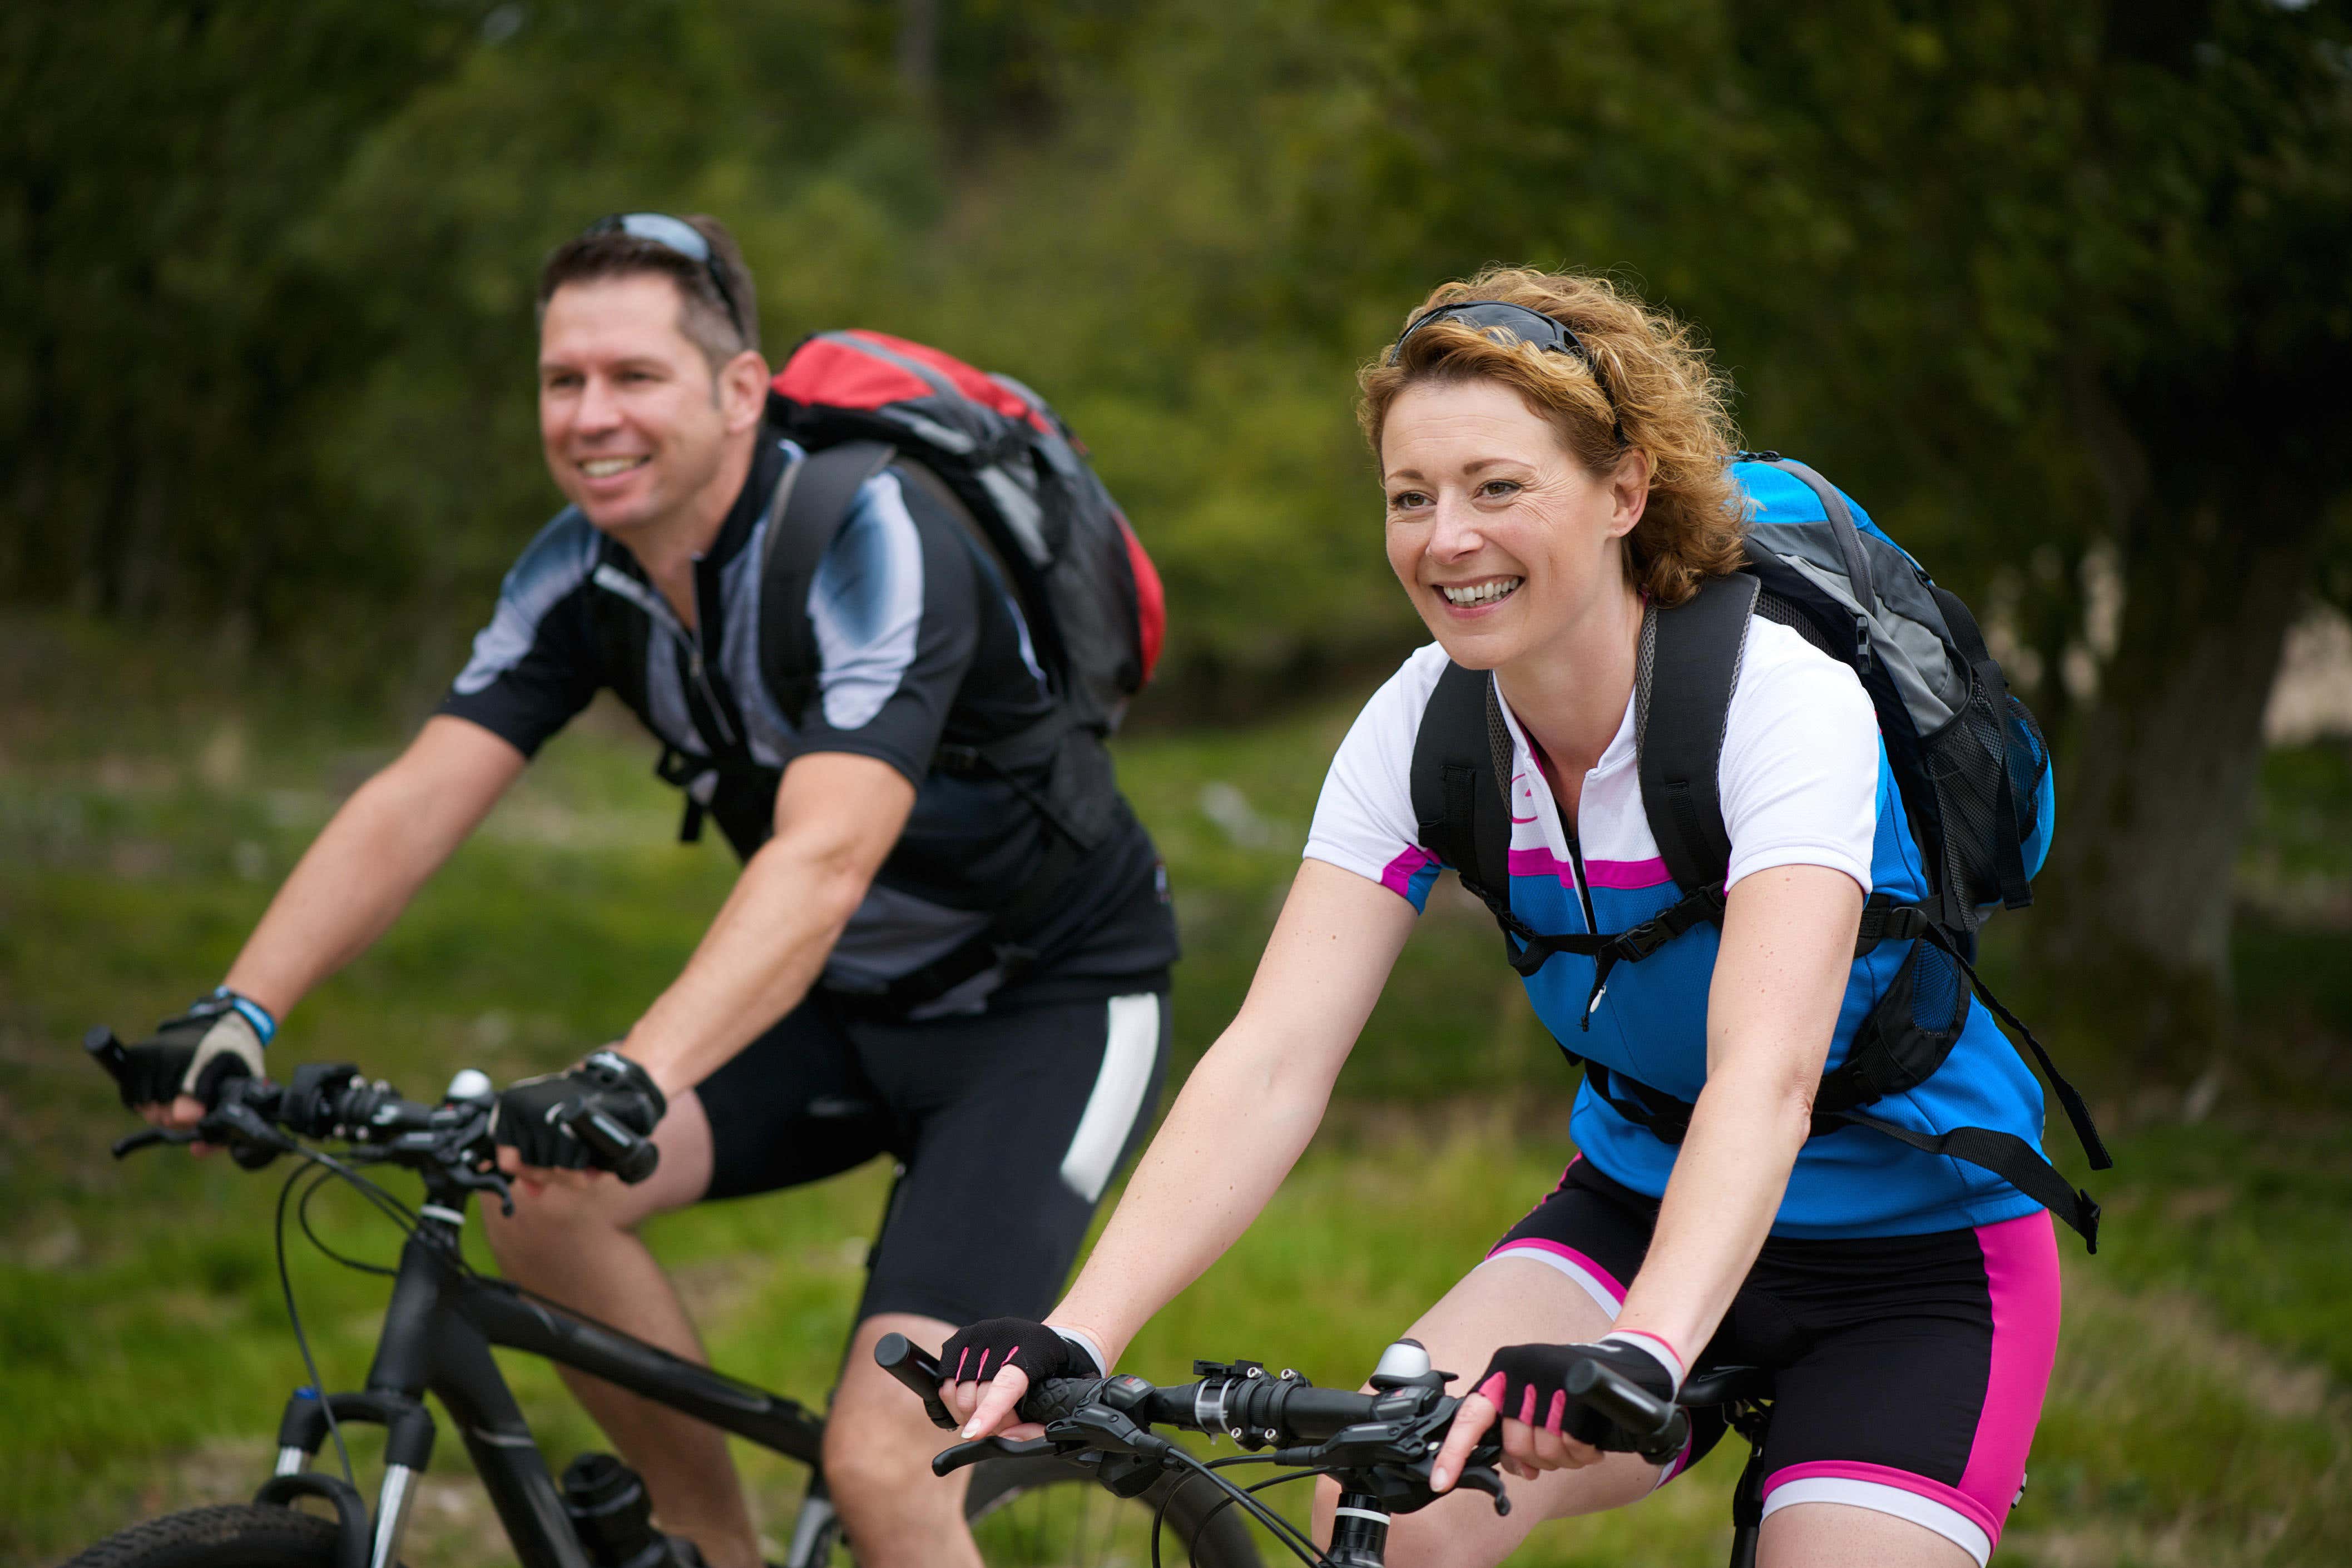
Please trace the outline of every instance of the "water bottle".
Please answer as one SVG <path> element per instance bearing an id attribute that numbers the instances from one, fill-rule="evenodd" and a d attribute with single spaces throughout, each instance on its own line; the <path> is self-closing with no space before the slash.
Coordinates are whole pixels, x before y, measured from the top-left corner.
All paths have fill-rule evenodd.
<path id="1" fill-rule="evenodd" d="M 565 1469 L 561 1483 L 562 1504 L 590 1560 L 598 1568 L 661 1568 L 673 1561 L 673 1542 L 651 1523 L 650 1501 L 639 1475 L 612 1455 L 588 1452 L 576 1458 Z"/>

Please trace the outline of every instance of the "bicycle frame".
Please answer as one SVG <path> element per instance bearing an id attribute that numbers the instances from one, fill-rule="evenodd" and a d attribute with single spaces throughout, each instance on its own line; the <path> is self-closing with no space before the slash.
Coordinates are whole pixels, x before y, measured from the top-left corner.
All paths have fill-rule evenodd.
<path id="1" fill-rule="evenodd" d="M 344 1563 L 389 1568 L 395 1564 L 417 1474 L 429 1459 L 436 1424 L 422 1397 L 429 1390 L 449 1412 L 524 1568 L 591 1568 L 553 1480 L 489 1351 L 494 1346 L 514 1349 L 583 1371 L 808 1465 L 816 1472 L 786 1568 L 803 1568 L 831 1512 L 821 1488 L 822 1418 L 799 1403 L 734 1379 L 464 1270 L 457 1255 L 465 1195 L 435 1193 L 403 1249 L 383 1331 L 363 1393 L 323 1396 L 303 1389 L 289 1398 L 281 1425 L 276 1478 L 262 1490 L 264 1501 L 307 1490 L 334 1500 L 344 1523 Z M 379 1423 L 388 1427 L 383 1483 L 372 1531 L 342 1481 L 303 1474 L 328 1432 L 327 1406 L 336 1419 Z M 369 1535 L 363 1557 L 350 1538 L 355 1525 Z"/>

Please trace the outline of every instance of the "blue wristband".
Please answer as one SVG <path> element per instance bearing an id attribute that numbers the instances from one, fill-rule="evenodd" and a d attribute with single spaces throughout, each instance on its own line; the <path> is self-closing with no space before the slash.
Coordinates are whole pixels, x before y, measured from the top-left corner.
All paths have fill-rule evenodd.
<path id="1" fill-rule="evenodd" d="M 278 1030 L 278 1024 L 268 1009 L 251 998 L 233 990 L 224 984 L 216 988 L 213 994 L 215 998 L 226 1000 L 253 1028 L 265 1049 L 269 1044 Z"/>

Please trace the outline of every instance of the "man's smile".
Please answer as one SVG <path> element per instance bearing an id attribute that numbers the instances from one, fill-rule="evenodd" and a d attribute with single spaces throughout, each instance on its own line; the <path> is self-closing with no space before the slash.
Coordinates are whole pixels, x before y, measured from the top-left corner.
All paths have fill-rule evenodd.
<path id="1" fill-rule="evenodd" d="M 643 454 L 633 456 L 599 458 L 582 460 L 578 465 L 583 473 L 592 478 L 603 479 L 614 476 L 650 461 L 650 454 Z"/>

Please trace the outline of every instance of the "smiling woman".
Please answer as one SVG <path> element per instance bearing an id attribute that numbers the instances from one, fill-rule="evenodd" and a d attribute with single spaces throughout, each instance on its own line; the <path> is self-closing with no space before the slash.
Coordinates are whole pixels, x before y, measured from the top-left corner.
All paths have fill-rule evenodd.
<path id="1" fill-rule="evenodd" d="M 2058 1275 L 2050 1213 L 2001 1173 L 1936 1153 L 1955 1127 L 2031 1147 L 2042 1121 L 2039 1086 L 1965 991 L 1967 1023 L 1929 1080 L 1903 1093 L 1898 1135 L 1862 1141 L 1813 1116 L 1824 1072 L 1871 1060 L 1862 1046 L 1927 1005 L 1903 975 L 1916 937 L 1860 938 L 1864 904 L 1916 906 L 1928 886 L 1871 703 L 1854 671 L 1764 612 L 1743 564 L 1745 507 L 1727 462 L 1737 442 L 1720 383 L 1688 329 L 1599 279 L 1499 269 L 1436 289 L 1360 379 L 1360 418 L 1382 476 L 1387 560 L 1433 635 L 1365 706 L 1329 767 L 1298 875 L 1242 1009 L 1199 1065 L 1078 1281 L 1045 1328 L 1003 1319 L 970 1325 L 948 1345 L 997 1374 L 946 1391 L 972 1435 L 1002 1428 L 1027 1381 L 1122 1346 L 1253 1219 L 1303 1147 L 1440 871 L 1451 864 L 1496 914 L 1536 1015 L 1587 1070 L 1570 1126 L 1579 1152 L 1558 1186 L 1406 1331 L 1440 1365 L 1477 1368 L 1429 1475 L 1433 1492 L 1484 1480 L 1485 1455 L 1517 1478 L 1508 1517 L 1459 1494 L 1390 1519 L 1369 1495 L 1321 1500 L 1327 1529 L 1383 1530 L 1396 1568 L 1500 1563 L 1536 1523 L 1639 1500 L 1723 1435 L 1720 1416 L 1696 1419 L 1682 1454 L 1653 1463 L 1639 1434 L 1582 1398 L 1605 1375 L 1671 1402 L 1694 1367 L 1762 1366 L 1777 1382 L 1758 1487 L 1761 1561 L 1950 1568 L 1989 1558 L 2017 1491 L 2055 1347 Z M 1665 783 L 1675 823 L 1705 789 L 1728 843 L 1714 872 L 1670 871 L 1643 775 L 1684 729 L 1712 746 Z M 1687 657 L 1696 627 L 1727 651 L 1718 666 Z"/>
<path id="2" fill-rule="evenodd" d="M 1360 372 L 1360 423 L 1377 455 L 1393 406 L 1409 387 L 1481 387 L 1510 392 L 1527 413 L 1550 425 L 1550 451 L 1595 478 L 1613 473 L 1628 455 L 1646 465 L 1647 499 L 1625 542 L 1625 570 L 1638 589 L 1664 607 L 1686 601 L 1702 579 L 1736 569 L 1740 559 L 1739 495 L 1722 461 L 1740 442 L 1727 406 L 1728 387 L 1713 371 L 1689 326 L 1621 292 L 1605 279 L 1498 268 L 1437 287 L 1413 313 L 1394 349 Z"/>

